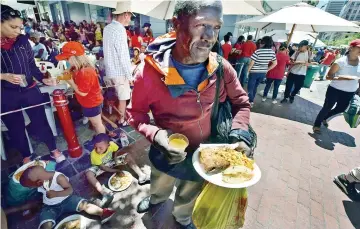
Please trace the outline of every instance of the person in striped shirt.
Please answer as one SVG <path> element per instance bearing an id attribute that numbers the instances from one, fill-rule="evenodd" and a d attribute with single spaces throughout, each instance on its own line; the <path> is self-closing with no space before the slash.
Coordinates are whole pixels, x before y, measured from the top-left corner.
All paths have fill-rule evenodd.
<path id="1" fill-rule="evenodd" d="M 272 49 L 273 45 L 273 41 L 270 36 L 266 36 L 261 39 L 260 49 L 256 50 L 251 57 L 249 68 L 248 94 L 251 105 L 253 107 L 255 96 L 256 96 L 257 88 L 262 81 L 263 81 L 265 77 L 267 72 L 273 69 L 277 64 L 276 56 L 274 51 Z M 270 61 L 272 63 L 269 65 Z"/>

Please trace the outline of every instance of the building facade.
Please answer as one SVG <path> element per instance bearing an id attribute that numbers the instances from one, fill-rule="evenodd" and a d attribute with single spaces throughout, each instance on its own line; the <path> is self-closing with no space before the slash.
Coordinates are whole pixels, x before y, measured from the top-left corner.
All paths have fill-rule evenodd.
<path id="1" fill-rule="evenodd" d="M 340 18 L 341 17 L 347 20 L 352 21 L 360 21 L 360 1 L 356 0 L 349 0 L 345 5 L 343 9 L 340 14 Z"/>
<path id="2" fill-rule="evenodd" d="M 329 0 L 329 1 L 326 6 L 325 11 L 334 15 L 339 16 L 343 8 L 347 2 L 347 0 Z"/>

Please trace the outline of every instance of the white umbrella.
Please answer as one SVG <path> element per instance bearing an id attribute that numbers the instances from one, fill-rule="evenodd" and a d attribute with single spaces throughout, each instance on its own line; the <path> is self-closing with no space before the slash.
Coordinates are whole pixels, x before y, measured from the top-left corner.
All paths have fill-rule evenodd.
<path id="1" fill-rule="evenodd" d="M 35 5 L 29 4 L 18 3 L 16 0 L 1 0 L 1 4 L 7 5 L 15 9 L 20 11 L 35 7 Z"/>
<path id="2" fill-rule="evenodd" d="M 131 8 L 132 12 L 134 12 L 149 16 L 160 19 L 172 19 L 175 5 L 175 0 L 131 0 Z M 244 0 L 223 0 L 223 13 L 227 15 L 263 15 L 262 11 L 253 6 Z M 98 5 L 113 8 L 115 8 L 117 1 L 80 0 L 69 0 L 67 1 L 80 2 L 90 4 Z M 253 0 L 255 3 L 261 0 Z M 122 1 L 130 1 L 128 0 L 119 0 Z M 193 1 L 199 1 L 195 0 Z"/>
<path id="3" fill-rule="evenodd" d="M 310 42 L 310 43 L 314 43 L 318 34 L 317 33 L 313 33 L 301 31 L 294 31 L 292 39 L 293 44 L 294 43 L 299 43 L 303 40 L 306 40 Z M 272 37 L 273 41 L 278 42 L 285 42 L 287 41 L 290 34 L 290 31 L 286 30 L 273 30 L 275 31 L 268 32 L 262 35 L 263 36 L 268 36 Z M 317 39 L 316 47 L 321 47 L 326 45 L 322 42 L 323 41 L 318 40 Z"/>
<path id="4" fill-rule="evenodd" d="M 349 21 L 326 12 L 318 8 L 309 5 L 305 3 L 300 3 L 287 7 L 285 7 L 277 11 L 271 13 L 267 15 L 252 18 L 242 21 L 236 23 L 253 27 L 260 29 L 270 29 L 287 30 L 291 30 L 288 42 L 290 41 L 294 30 L 300 31 L 319 32 L 327 32 L 331 31 L 342 32 L 360 32 L 360 26 L 357 25 Z"/>

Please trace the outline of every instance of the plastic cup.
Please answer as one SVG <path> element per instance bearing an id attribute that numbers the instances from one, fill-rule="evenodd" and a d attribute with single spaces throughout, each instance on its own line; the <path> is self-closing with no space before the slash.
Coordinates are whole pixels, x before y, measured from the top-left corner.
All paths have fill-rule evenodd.
<path id="1" fill-rule="evenodd" d="M 169 147 L 183 151 L 187 148 L 189 144 L 189 140 L 188 139 L 185 135 L 181 134 L 172 134 L 169 138 Z"/>
<path id="2" fill-rule="evenodd" d="M 23 87 L 27 87 L 28 85 L 28 81 L 27 83 L 26 76 L 24 75 L 20 75 L 21 79 L 20 86 Z"/>

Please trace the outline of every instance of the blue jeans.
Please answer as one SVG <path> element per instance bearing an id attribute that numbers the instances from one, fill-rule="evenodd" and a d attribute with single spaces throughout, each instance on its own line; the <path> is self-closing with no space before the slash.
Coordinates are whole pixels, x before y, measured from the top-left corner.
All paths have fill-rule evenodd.
<path id="1" fill-rule="evenodd" d="M 274 84 L 274 86 L 272 99 L 276 99 L 277 98 L 279 86 L 281 85 L 282 79 L 273 79 L 267 78 L 266 81 L 266 85 L 264 91 L 263 97 L 265 97 L 266 98 L 270 88 L 272 84 L 273 82 Z"/>
<path id="2" fill-rule="evenodd" d="M 262 82 L 266 75 L 266 73 L 251 73 L 250 71 L 248 85 L 248 91 L 249 101 L 253 103 L 256 95 L 257 89 L 260 83 Z"/>
<path id="3" fill-rule="evenodd" d="M 251 59 L 247 57 L 243 57 L 239 59 L 238 63 L 243 63 L 243 65 L 240 75 L 240 82 L 243 87 L 248 76 L 247 73 L 248 75 L 248 69 L 250 62 Z"/>
<path id="4" fill-rule="evenodd" d="M 330 67 L 327 65 L 320 64 L 320 76 L 323 77 L 324 77 L 326 73 L 328 68 Z"/>

